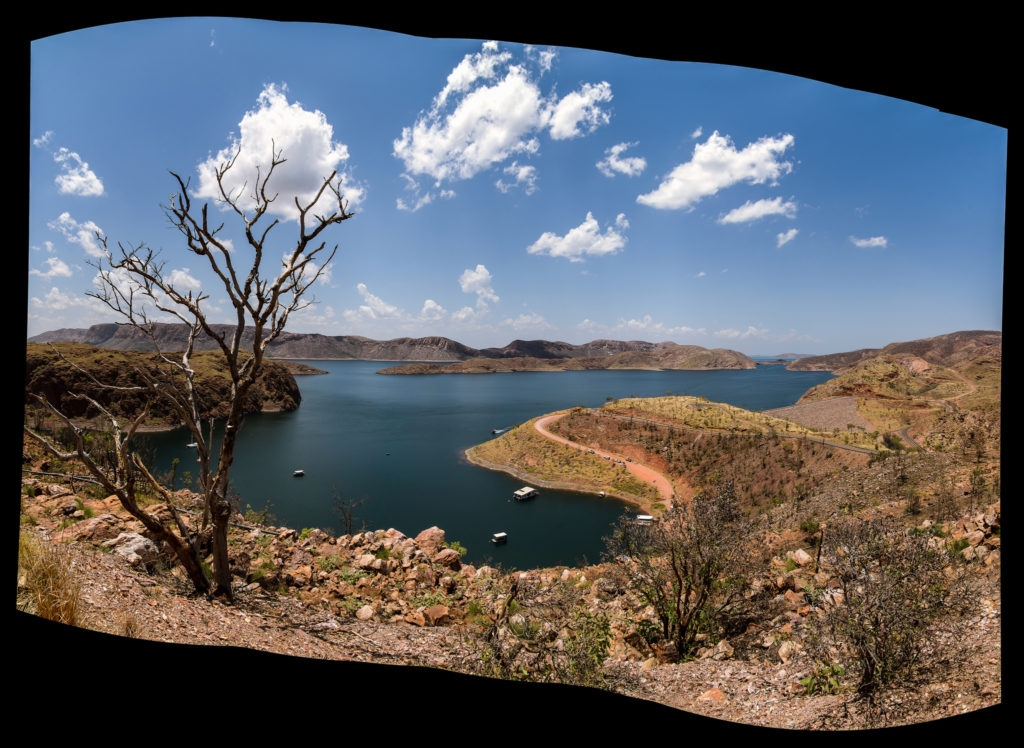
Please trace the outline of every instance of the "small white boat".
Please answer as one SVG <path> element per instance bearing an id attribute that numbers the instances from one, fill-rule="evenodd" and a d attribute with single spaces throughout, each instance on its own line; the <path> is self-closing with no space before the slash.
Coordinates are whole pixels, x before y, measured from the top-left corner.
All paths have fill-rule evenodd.
<path id="1" fill-rule="evenodd" d="M 301 470 L 295 470 L 293 473 L 293 477 L 300 477 L 304 476 L 304 470 L 299 469 Z"/>
<path id="2" fill-rule="evenodd" d="M 539 491 L 536 489 L 525 485 L 524 487 L 514 492 L 513 497 L 515 500 L 520 501 L 531 499 L 539 495 Z"/>
<path id="3" fill-rule="evenodd" d="M 193 442 L 186 445 L 187 448 L 195 448 L 199 447 L 197 442 Z"/>
<path id="4" fill-rule="evenodd" d="M 507 533 L 504 532 L 494 533 L 490 541 L 495 544 L 503 544 L 507 542 Z"/>
<path id="5" fill-rule="evenodd" d="M 634 522 L 637 524 L 645 525 L 653 523 L 654 519 L 653 515 L 645 515 L 641 514 L 636 516 Z"/>

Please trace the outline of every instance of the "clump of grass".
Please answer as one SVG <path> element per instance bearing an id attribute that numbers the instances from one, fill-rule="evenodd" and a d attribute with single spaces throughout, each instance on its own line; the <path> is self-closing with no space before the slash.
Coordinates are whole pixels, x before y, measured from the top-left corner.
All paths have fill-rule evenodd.
<path id="1" fill-rule="evenodd" d="M 73 571 L 69 551 L 63 547 L 41 542 L 26 534 L 19 534 L 19 579 L 24 575 L 23 591 L 24 601 L 19 593 L 19 608 L 56 622 L 75 625 L 79 622 L 79 603 L 81 587 Z"/>
<path id="2" fill-rule="evenodd" d="M 122 619 L 121 632 L 122 636 L 130 638 L 138 638 L 140 629 L 138 620 L 132 611 L 126 611 Z"/>

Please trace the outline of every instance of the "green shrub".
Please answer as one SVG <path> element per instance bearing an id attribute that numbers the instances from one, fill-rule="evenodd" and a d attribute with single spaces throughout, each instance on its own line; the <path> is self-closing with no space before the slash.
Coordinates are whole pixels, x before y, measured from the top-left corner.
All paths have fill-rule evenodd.
<path id="1" fill-rule="evenodd" d="M 462 558 L 467 553 L 467 549 L 460 542 L 456 541 L 452 541 L 445 544 L 445 547 L 449 548 L 456 551 Z"/>
<path id="2" fill-rule="evenodd" d="M 342 564 L 341 558 L 339 554 L 332 554 L 328 555 L 322 556 L 317 560 L 322 570 L 329 572 L 340 567 Z"/>
<path id="3" fill-rule="evenodd" d="M 827 665 L 818 661 L 811 674 L 799 681 L 804 688 L 804 695 L 833 694 L 840 692 L 840 680 L 845 674 L 845 670 L 839 665 Z"/>

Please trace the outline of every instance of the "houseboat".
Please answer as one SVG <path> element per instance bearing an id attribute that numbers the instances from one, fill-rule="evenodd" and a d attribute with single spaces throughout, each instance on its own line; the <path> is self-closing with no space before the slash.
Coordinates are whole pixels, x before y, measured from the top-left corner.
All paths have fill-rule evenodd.
<path id="1" fill-rule="evenodd" d="M 494 533 L 490 541 L 495 544 L 503 544 L 507 542 L 507 533 L 504 532 Z"/>
<path id="2" fill-rule="evenodd" d="M 522 501 L 534 498 L 539 495 L 539 491 L 537 489 L 527 486 L 525 486 L 514 492 L 513 496 L 515 500 Z"/>

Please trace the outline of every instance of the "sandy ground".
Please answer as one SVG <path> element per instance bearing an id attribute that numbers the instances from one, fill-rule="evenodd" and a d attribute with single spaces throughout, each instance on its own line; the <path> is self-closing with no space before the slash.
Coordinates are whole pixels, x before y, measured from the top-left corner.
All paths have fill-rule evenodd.
<path id="1" fill-rule="evenodd" d="M 874 427 L 857 412 L 857 398 L 852 396 L 830 398 L 767 411 L 763 414 L 788 420 L 806 427 L 829 431 L 836 428 L 845 431 L 850 423 L 859 426 L 871 432 Z"/>

